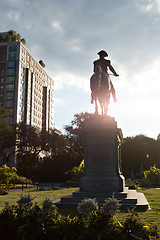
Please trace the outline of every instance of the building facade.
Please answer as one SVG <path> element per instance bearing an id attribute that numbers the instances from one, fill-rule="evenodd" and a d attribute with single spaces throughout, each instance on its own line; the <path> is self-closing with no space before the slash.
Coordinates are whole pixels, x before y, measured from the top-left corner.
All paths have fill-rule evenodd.
<path id="1" fill-rule="evenodd" d="M 28 125 L 34 126 L 39 129 L 43 129 L 47 131 L 50 129 L 54 128 L 54 81 L 20 40 L 17 40 L 17 35 L 10 35 L 8 40 L 8 32 L 0 33 L 0 104 L 3 108 L 8 110 L 9 114 L 6 121 L 15 123 L 24 122 Z"/>

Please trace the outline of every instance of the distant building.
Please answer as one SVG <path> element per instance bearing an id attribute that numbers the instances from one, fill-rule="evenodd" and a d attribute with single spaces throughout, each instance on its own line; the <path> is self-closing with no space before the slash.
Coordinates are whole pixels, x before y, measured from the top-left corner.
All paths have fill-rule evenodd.
<path id="1" fill-rule="evenodd" d="M 36 59 L 29 51 L 23 43 L 23 41 L 18 40 L 17 35 L 9 35 L 8 32 L 1 32 L 0 35 L 0 106 L 4 107 L 4 109 L 9 109 L 9 114 L 7 120 L 9 122 L 19 123 L 20 122 L 24 122 L 28 125 L 34 126 L 39 129 L 44 129 L 47 131 L 50 129 L 54 128 L 54 82 L 53 80 L 39 63 Z"/>

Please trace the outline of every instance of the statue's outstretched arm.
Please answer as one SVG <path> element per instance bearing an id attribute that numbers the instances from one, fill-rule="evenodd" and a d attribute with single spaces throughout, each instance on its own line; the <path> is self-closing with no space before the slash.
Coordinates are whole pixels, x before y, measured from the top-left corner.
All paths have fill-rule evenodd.
<path id="1" fill-rule="evenodd" d="M 116 76 L 119 76 L 114 69 L 110 63 L 109 67 L 110 71 Z"/>

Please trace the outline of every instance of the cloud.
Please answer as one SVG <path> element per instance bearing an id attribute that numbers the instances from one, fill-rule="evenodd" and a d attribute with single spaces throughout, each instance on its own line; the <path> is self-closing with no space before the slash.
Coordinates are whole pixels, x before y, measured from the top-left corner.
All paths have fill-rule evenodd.
<path id="1" fill-rule="evenodd" d="M 64 32 L 63 31 L 63 28 L 60 22 L 58 21 L 53 21 L 52 24 L 53 29 L 57 32 L 60 33 Z"/>
<path id="2" fill-rule="evenodd" d="M 20 21 L 20 12 L 14 10 L 10 10 L 7 14 L 8 20 L 15 21 Z"/>
<path id="3" fill-rule="evenodd" d="M 90 81 L 90 77 L 86 76 L 77 76 L 70 72 L 62 72 L 64 73 L 60 73 L 56 75 L 56 74 L 54 75 L 55 85 L 55 91 L 62 90 L 60 89 L 65 89 L 65 86 L 73 86 L 77 88 L 77 89 L 81 89 L 85 92 L 86 92 L 90 91 L 89 87 Z"/>
<path id="4" fill-rule="evenodd" d="M 25 1 L 13 0 L 6 0 L 1 3 L 0 13 L 1 31 L 7 31 L 10 29 L 14 29 L 22 35 L 27 41 L 26 47 L 29 49 L 36 59 L 43 59 L 46 65 L 45 69 L 53 78 L 55 82 L 55 93 L 63 94 L 64 92 L 68 97 L 68 102 L 73 101 L 69 114 L 73 113 L 72 109 L 78 109 L 71 97 L 72 88 L 74 88 L 75 96 L 80 92 L 83 97 L 83 102 L 88 101 L 88 95 L 90 91 L 89 84 L 89 79 L 93 72 L 93 61 L 98 57 L 97 52 L 102 49 L 107 51 L 113 66 L 120 76 L 119 78 L 112 78 L 117 92 L 118 100 L 117 105 L 113 104 L 113 109 L 117 109 L 113 113 L 122 124 L 123 120 L 130 129 L 136 119 L 132 120 L 135 114 L 140 115 L 142 120 L 145 121 L 143 115 L 151 120 L 148 116 L 149 111 L 146 106 L 160 119 L 156 107 L 157 101 L 160 101 L 159 97 L 160 87 L 158 76 L 160 75 L 159 67 L 160 63 L 159 53 L 160 51 L 160 13 L 160 0 L 136 0 L 132 1 L 124 0 L 119 1 L 115 0 L 103 0 L 99 1 L 93 0 L 76 0 L 48 0 L 44 2 L 43 0 L 29 0 Z M 62 112 L 66 115 L 65 105 L 59 105 L 64 103 L 63 96 L 57 95 L 56 105 L 60 107 Z M 84 109 L 88 106 L 84 105 Z"/>
<path id="5" fill-rule="evenodd" d="M 64 99 L 60 98 L 56 98 L 55 96 L 54 101 L 55 106 L 60 105 L 64 106 L 65 104 L 65 103 Z"/>

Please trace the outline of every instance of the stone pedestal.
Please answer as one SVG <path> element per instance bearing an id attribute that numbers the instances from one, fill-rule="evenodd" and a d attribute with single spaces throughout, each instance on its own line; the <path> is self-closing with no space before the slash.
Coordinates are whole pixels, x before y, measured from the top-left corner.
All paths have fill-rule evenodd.
<path id="1" fill-rule="evenodd" d="M 96 116 L 95 118 L 89 119 L 85 122 L 84 127 L 85 144 L 84 147 L 84 157 L 85 165 L 84 174 L 80 182 L 80 191 L 89 192 L 123 192 L 125 187 L 125 180 L 121 172 L 120 163 L 120 144 L 122 136 L 121 130 L 117 128 L 117 124 L 114 118 L 106 116 Z"/>
<path id="2" fill-rule="evenodd" d="M 85 165 L 84 172 L 83 176 L 80 181 L 80 190 L 69 195 L 61 198 L 60 201 L 56 202 L 57 207 L 69 207 L 67 208 L 77 207 L 78 203 L 80 203 L 82 199 L 87 198 L 96 198 L 99 205 L 104 204 L 106 198 L 111 198 L 114 192 L 114 197 L 120 201 L 122 209 L 126 209 L 134 207 L 139 210 L 146 210 L 150 207 L 143 193 L 139 193 L 135 190 L 129 190 L 125 185 L 125 179 L 121 171 L 121 154 L 120 156 L 122 134 L 121 130 L 117 126 L 115 119 L 108 116 L 94 116 L 84 122 L 83 128 L 85 141 L 84 146 L 84 159 Z"/>

